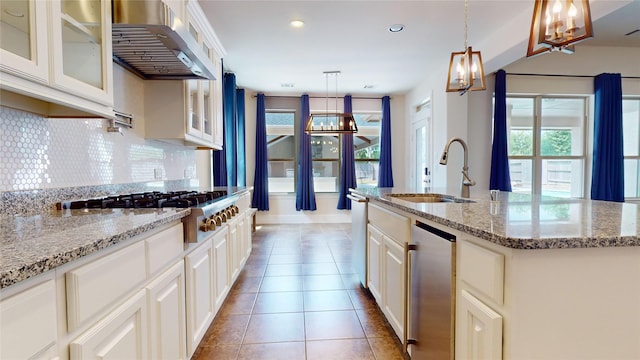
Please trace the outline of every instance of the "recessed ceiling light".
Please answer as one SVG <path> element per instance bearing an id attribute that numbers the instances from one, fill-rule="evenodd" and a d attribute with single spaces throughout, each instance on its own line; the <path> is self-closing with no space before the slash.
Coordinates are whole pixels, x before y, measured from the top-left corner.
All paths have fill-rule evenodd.
<path id="1" fill-rule="evenodd" d="M 394 33 L 400 32 L 404 30 L 405 26 L 401 24 L 394 24 L 390 26 L 389 25 L 388 31 Z"/>
<path id="2" fill-rule="evenodd" d="M 300 28 L 304 26 L 304 22 L 301 20 L 291 20 L 290 25 L 292 27 L 296 28 Z"/>

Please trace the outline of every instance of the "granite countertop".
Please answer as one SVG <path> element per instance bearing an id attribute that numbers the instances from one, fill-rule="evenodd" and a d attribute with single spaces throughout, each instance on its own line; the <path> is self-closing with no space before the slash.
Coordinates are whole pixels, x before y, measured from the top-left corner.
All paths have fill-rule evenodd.
<path id="1" fill-rule="evenodd" d="M 27 216 L 0 216 L 0 289 L 4 288 L 79 258 L 119 243 L 157 227 L 180 219 L 190 214 L 190 209 L 159 208 L 161 209 L 116 209 L 94 210 L 65 210 Z"/>
<path id="2" fill-rule="evenodd" d="M 469 199 L 475 202 L 461 203 L 448 202 L 428 203 L 415 203 L 391 197 L 390 194 L 409 193 L 397 188 L 357 188 L 352 191 L 368 198 L 374 203 L 381 203 L 416 216 L 509 248 L 522 249 L 594 248 L 611 247 L 640 246 L 640 213 L 638 205 L 631 203 L 621 203 L 568 198 L 545 197 L 505 192 L 499 192 L 498 201 L 490 201 L 488 193 L 485 197 Z"/>

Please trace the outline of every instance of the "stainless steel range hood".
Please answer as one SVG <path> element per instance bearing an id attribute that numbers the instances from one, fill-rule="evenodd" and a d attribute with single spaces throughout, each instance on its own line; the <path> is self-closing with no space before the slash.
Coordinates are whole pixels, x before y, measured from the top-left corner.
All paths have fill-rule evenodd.
<path id="1" fill-rule="evenodd" d="M 112 0 L 112 24 L 113 60 L 144 79 L 172 80 L 187 79 L 214 79 L 219 75 L 215 73 L 215 66 L 190 33 L 188 28 L 161 0 Z"/>

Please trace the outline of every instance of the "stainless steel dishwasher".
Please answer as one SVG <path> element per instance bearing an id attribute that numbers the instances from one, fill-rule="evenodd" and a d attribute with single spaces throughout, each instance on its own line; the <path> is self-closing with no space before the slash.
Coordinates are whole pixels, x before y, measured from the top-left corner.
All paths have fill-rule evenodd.
<path id="1" fill-rule="evenodd" d="M 413 360 L 438 359 L 454 359 L 455 291 L 455 257 L 456 239 L 454 235 L 417 221 L 411 228 L 412 242 L 408 247 L 408 277 L 407 281 L 409 285 L 408 330 L 406 345 Z"/>
<path id="2" fill-rule="evenodd" d="M 368 287 L 367 270 L 367 217 L 367 205 L 368 199 L 357 194 L 351 193 L 346 195 L 351 201 L 352 233 L 352 264 L 362 285 L 366 288 Z"/>

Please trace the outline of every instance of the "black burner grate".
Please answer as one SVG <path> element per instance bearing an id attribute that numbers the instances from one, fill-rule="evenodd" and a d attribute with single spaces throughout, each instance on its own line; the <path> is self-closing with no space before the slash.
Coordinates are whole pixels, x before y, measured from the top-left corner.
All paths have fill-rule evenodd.
<path id="1" fill-rule="evenodd" d="M 212 191 L 208 192 L 186 191 L 162 192 L 155 191 L 141 193 L 118 195 L 99 198 L 61 203 L 59 208 L 64 209 L 98 209 L 121 208 L 151 208 L 174 207 L 180 208 L 195 207 L 227 195 L 227 191 Z"/>

